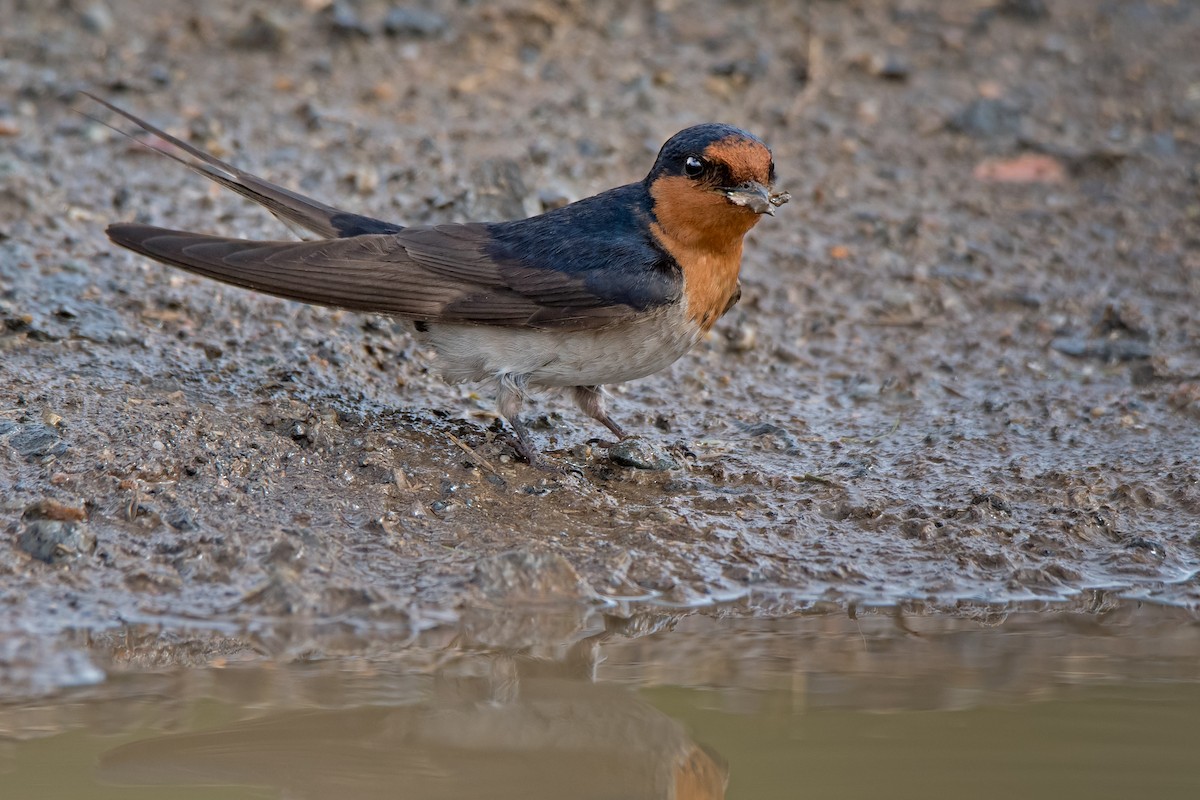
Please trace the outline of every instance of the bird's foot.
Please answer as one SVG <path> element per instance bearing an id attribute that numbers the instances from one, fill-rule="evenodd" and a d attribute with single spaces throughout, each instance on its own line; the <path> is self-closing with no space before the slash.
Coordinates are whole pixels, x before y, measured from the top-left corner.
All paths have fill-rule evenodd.
<path id="1" fill-rule="evenodd" d="M 527 427 L 518 419 L 514 418 L 509 420 L 516 435 L 510 441 L 518 456 L 530 466 L 543 471 L 561 473 L 565 471 L 548 461 L 532 440 Z"/>

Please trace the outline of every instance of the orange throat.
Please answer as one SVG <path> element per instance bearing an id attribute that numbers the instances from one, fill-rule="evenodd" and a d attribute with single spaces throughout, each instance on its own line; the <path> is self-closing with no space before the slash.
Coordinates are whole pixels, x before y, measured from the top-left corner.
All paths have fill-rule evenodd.
<path id="1" fill-rule="evenodd" d="M 737 299 L 739 292 L 739 275 L 744 235 L 758 222 L 758 215 L 748 209 L 732 205 L 718 193 L 699 190 L 685 178 L 666 178 L 656 181 L 651 190 L 657 221 L 651 225 L 652 234 L 675 259 L 683 273 L 688 318 L 696 322 L 706 333 Z"/>

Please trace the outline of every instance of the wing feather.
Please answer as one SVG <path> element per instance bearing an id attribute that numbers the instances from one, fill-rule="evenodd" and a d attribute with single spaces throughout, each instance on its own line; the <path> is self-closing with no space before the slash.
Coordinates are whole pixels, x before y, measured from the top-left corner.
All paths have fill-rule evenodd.
<path id="1" fill-rule="evenodd" d="M 294 300 L 361 311 L 386 313 L 417 320 L 578 330 L 600 327 L 636 313 L 635 309 L 590 291 L 584 276 L 559 271 L 511 265 L 487 255 L 488 233 L 486 225 L 440 226 L 436 228 L 409 228 L 397 234 L 366 235 L 309 242 L 260 242 L 170 230 L 136 223 L 117 223 L 107 229 L 112 241 L 156 260 L 230 284 Z"/>

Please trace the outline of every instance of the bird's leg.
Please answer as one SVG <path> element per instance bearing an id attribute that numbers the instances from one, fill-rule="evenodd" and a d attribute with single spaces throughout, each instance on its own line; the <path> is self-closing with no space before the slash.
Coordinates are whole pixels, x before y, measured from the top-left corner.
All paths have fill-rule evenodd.
<path id="1" fill-rule="evenodd" d="M 545 467 L 545 462 L 540 452 L 533 443 L 527 427 L 520 419 L 520 413 L 526 397 L 526 387 L 528 376 L 507 373 L 500 376 L 497 400 L 498 411 L 508 422 L 516 434 L 515 450 L 532 466 Z"/>
<path id="2" fill-rule="evenodd" d="M 572 388 L 573 399 L 581 411 L 602 424 L 612 432 L 619 440 L 624 439 L 627 435 L 620 426 L 609 417 L 606 410 L 605 398 L 600 387 L 596 386 L 577 386 Z"/>

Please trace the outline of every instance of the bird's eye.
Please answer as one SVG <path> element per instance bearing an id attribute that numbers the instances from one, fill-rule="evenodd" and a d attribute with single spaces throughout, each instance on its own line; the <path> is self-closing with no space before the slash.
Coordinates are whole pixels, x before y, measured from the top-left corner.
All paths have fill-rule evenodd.
<path id="1" fill-rule="evenodd" d="M 703 160 L 696 156 L 689 156 L 685 159 L 684 166 L 684 172 L 687 177 L 696 177 L 704 170 L 704 164 Z"/>

